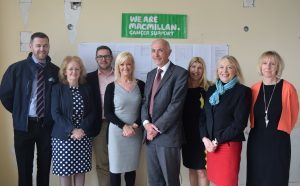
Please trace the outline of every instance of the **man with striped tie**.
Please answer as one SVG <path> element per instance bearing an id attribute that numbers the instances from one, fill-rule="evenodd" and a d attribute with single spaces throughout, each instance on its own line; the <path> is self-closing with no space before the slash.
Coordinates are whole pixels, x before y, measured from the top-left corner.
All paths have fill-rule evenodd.
<path id="1" fill-rule="evenodd" d="M 37 32 L 32 34 L 29 46 L 30 46 L 31 51 L 26 59 L 20 61 L 10 65 L 4 74 L 2 80 L 0 87 L 0 98 L 3 105 L 8 111 L 12 113 L 14 133 L 14 144 L 18 170 L 18 186 L 32 186 L 32 178 L 34 153 L 35 145 L 37 148 L 37 172 L 36 185 L 41 186 L 49 186 L 49 177 L 51 158 L 51 136 L 52 122 L 50 103 L 52 85 L 58 81 L 58 74 L 59 68 L 51 62 L 51 59 L 48 55 L 50 46 L 48 37 L 45 33 Z"/>

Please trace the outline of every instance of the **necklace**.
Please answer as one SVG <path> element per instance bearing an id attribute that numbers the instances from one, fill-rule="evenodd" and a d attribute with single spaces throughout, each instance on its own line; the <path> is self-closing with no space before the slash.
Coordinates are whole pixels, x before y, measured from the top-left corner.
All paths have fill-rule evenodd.
<path id="1" fill-rule="evenodd" d="M 263 83 L 263 90 L 264 100 L 265 114 L 265 123 L 267 128 L 268 126 L 269 121 L 268 116 L 268 111 L 270 104 L 271 101 L 277 84 L 277 82 L 276 82 L 274 87 L 270 98 L 268 104 L 266 104 L 265 87 L 264 89 L 264 85 L 265 86 Z"/>

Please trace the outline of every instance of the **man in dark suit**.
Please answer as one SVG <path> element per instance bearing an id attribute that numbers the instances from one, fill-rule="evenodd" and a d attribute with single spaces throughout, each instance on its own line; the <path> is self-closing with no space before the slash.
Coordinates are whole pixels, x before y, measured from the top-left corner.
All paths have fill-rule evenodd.
<path id="1" fill-rule="evenodd" d="M 93 136 L 96 136 L 94 140 L 94 147 L 96 163 L 96 168 L 99 184 L 99 186 L 110 186 L 109 167 L 108 155 L 107 138 L 107 133 L 108 123 L 104 116 L 103 112 L 104 108 L 104 97 L 106 86 L 114 80 L 114 71 L 112 67 L 113 57 L 111 49 L 107 46 L 99 46 L 96 50 L 96 55 L 95 59 L 99 68 L 95 71 L 87 74 L 87 81 L 90 85 L 92 89 L 97 110 L 97 117 L 95 121 L 96 122 L 95 126 L 98 126 Z M 101 131 L 99 130 L 101 125 Z"/>
<path id="2" fill-rule="evenodd" d="M 171 51 L 168 41 L 161 39 L 157 39 L 152 42 L 151 49 L 152 58 L 157 67 L 148 73 L 145 88 L 145 100 L 142 108 L 142 112 L 141 116 L 145 130 L 145 138 L 147 145 L 147 156 L 148 182 L 149 186 L 179 186 L 180 160 L 181 160 L 180 151 L 183 139 L 182 122 L 182 111 L 187 90 L 187 82 L 188 74 L 186 70 L 172 63 L 169 58 Z"/>
<path id="3" fill-rule="evenodd" d="M 51 133 L 53 122 L 51 115 L 51 95 L 52 85 L 58 81 L 58 74 L 59 68 L 51 62 L 51 59 L 48 55 L 50 47 L 49 43 L 49 39 L 47 35 L 41 32 L 37 32 L 31 35 L 30 46 L 31 51 L 26 59 L 15 63 L 9 66 L 4 75 L 0 87 L 0 98 L 3 105 L 8 111 L 12 113 L 14 133 L 14 144 L 18 170 L 19 186 L 32 186 L 32 178 L 34 153 L 36 144 L 37 149 L 37 180 L 36 182 L 38 186 L 49 186 L 49 177 L 51 158 Z"/>

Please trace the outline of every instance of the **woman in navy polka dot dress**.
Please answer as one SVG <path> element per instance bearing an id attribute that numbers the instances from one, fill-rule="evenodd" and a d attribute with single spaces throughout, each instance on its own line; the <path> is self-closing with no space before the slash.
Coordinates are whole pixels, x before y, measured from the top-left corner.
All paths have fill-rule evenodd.
<path id="1" fill-rule="evenodd" d="M 85 85 L 85 69 L 80 58 L 76 56 L 67 56 L 63 62 L 59 73 L 60 83 L 54 86 L 52 92 L 52 115 L 54 120 L 54 124 L 52 134 L 52 144 L 53 166 L 52 173 L 60 177 L 60 186 L 71 186 L 73 175 L 75 186 L 80 185 L 84 185 L 85 173 L 91 170 L 92 149 L 90 136 L 93 130 L 93 121 L 95 117 L 95 110 L 93 105 L 93 101 L 90 95 L 90 89 L 86 83 Z"/>

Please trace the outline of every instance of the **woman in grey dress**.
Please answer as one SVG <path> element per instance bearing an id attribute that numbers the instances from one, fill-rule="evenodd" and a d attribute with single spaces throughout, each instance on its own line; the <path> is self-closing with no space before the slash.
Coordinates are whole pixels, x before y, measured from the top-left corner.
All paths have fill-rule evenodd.
<path id="1" fill-rule="evenodd" d="M 125 178 L 126 186 L 134 186 L 136 173 L 135 172 L 138 166 L 139 159 L 142 140 L 142 130 L 140 126 L 141 125 L 140 112 L 144 88 L 144 82 L 141 81 L 134 78 L 134 59 L 131 53 L 127 52 L 122 52 L 117 57 L 115 63 L 115 81 L 109 84 L 106 89 L 104 100 L 104 111 L 105 117 L 109 120 L 108 139 L 108 150 L 111 186 L 121 186 L 121 174 L 125 172 Z"/>

